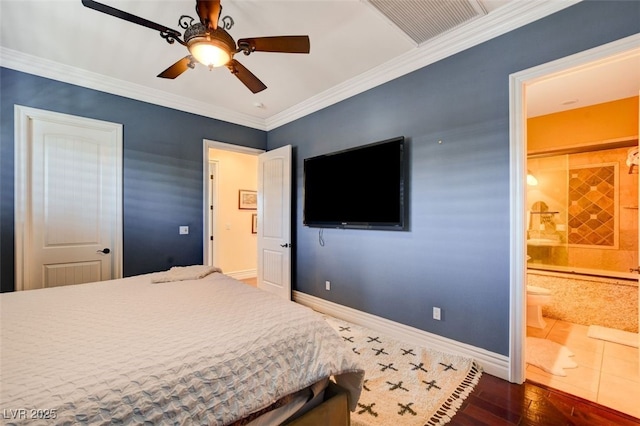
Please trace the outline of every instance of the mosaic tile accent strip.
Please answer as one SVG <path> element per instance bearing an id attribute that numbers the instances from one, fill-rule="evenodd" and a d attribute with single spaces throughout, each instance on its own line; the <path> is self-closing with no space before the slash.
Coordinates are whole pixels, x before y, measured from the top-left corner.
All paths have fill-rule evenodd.
<path id="1" fill-rule="evenodd" d="M 568 220 L 569 229 L 568 244 L 615 247 L 616 243 L 616 180 L 617 168 L 615 164 L 573 168 L 569 170 L 569 197 Z"/>

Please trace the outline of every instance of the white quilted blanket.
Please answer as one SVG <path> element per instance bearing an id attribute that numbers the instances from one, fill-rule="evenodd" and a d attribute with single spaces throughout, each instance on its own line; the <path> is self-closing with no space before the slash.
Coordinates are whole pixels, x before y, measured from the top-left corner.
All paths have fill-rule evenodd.
<path id="1" fill-rule="evenodd" d="M 352 410 L 358 400 L 364 373 L 338 335 L 320 316 L 309 309 L 246 285 L 219 273 L 197 280 L 151 284 L 152 274 L 118 280 L 49 289 L 1 294 L 0 410 L 4 421 L 13 424 L 195 424 L 225 425 L 267 406 L 281 397 L 306 387 L 322 378 L 335 375 L 338 383 L 350 390 Z"/>
<path id="2" fill-rule="evenodd" d="M 175 266 L 167 271 L 155 274 L 151 281 L 154 283 L 161 283 L 174 281 L 191 280 L 200 279 L 214 272 L 223 272 L 220 268 L 214 266 L 200 265 L 192 265 L 190 266 Z"/>

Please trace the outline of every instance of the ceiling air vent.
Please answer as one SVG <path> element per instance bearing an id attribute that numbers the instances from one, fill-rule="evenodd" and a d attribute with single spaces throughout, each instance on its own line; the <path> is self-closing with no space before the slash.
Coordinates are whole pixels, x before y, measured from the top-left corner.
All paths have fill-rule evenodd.
<path id="1" fill-rule="evenodd" d="M 472 20 L 487 14 L 483 6 L 476 0 L 369 0 L 367 1 L 419 45 L 430 39 L 446 32 Z"/>

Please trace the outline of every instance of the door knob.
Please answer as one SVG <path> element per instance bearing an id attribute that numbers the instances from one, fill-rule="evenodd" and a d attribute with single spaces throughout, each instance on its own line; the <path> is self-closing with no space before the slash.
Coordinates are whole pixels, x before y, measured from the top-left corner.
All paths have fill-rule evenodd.
<path id="1" fill-rule="evenodd" d="M 280 244 L 280 246 L 286 248 L 291 246 L 287 243 L 283 244 Z"/>
<path id="2" fill-rule="evenodd" d="M 100 252 L 106 254 L 110 253 L 110 249 L 109 248 L 105 248 L 101 250 L 97 250 L 97 252 Z"/>

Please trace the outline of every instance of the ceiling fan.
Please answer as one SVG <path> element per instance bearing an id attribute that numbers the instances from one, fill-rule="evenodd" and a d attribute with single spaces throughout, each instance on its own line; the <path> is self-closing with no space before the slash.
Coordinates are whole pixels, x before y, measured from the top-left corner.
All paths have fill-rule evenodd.
<path id="1" fill-rule="evenodd" d="M 219 0 L 196 0 L 196 12 L 199 18 L 199 22 L 187 15 L 182 15 L 177 24 L 185 30 L 184 36 L 178 31 L 93 0 L 81 0 L 84 6 L 121 19 L 159 31 L 161 36 L 171 45 L 176 41 L 189 49 L 190 54 L 179 60 L 157 76 L 163 78 L 174 79 L 190 68 L 193 69 L 198 62 L 210 68 L 221 66 L 225 66 L 250 90 L 255 94 L 267 88 L 265 84 L 233 57 L 236 53 L 243 52 L 246 56 L 254 52 L 310 53 L 310 42 L 308 36 L 280 36 L 247 38 L 239 39 L 236 43 L 227 31 L 233 26 L 233 19 L 227 15 L 220 19 L 222 8 Z M 223 26 L 218 26 L 220 20 Z"/>

